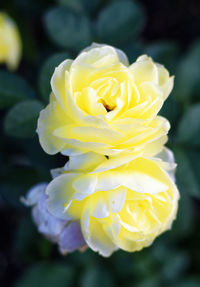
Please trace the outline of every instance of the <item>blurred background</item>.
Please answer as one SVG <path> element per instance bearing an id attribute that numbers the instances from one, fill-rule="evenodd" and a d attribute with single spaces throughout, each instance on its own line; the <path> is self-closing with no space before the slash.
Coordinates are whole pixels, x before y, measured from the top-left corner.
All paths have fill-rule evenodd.
<path id="1" fill-rule="evenodd" d="M 0 211 L 1 225 L 0 248 L 0 286 L 27 287 L 101 287 L 175 287 L 200 287 L 200 111 L 200 1 L 196 0 L 153 0 L 140 1 L 128 0 L 115 1 L 98 0 L 0 0 L 0 11 L 6 11 L 15 21 L 19 29 L 23 45 L 23 56 L 19 67 L 15 73 L 8 72 L 5 66 L 0 65 L 0 135 Z M 180 205 L 177 219 L 170 231 L 157 238 L 152 246 L 134 254 L 118 251 L 106 260 L 90 250 L 83 253 L 76 252 L 63 257 L 58 253 L 57 248 L 38 233 L 31 219 L 30 209 L 24 207 L 18 199 L 25 194 L 31 186 L 39 182 L 51 180 L 49 170 L 63 165 L 66 161 L 61 155 L 51 156 L 44 153 L 39 144 L 35 131 L 39 111 L 47 104 L 50 90 L 49 81 L 55 67 L 66 58 L 74 58 L 80 50 L 94 41 L 109 44 L 121 48 L 128 56 L 131 63 L 142 53 L 147 53 L 155 60 L 165 65 L 175 77 L 175 88 L 160 113 L 167 117 L 171 124 L 168 146 L 174 151 L 178 167 L 176 175 L 181 195 Z"/>

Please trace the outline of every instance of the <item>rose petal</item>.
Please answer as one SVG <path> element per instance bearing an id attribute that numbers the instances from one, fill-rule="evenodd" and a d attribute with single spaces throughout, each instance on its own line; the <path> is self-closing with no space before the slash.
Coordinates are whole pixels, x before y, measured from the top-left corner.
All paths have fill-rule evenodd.
<path id="1" fill-rule="evenodd" d="M 80 226 L 79 222 L 71 222 L 63 229 L 59 237 L 58 246 L 59 244 L 59 249 L 62 254 L 66 254 L 68 252 L 72 252 L 86 245 L 86 243 L 83 237 Z"/>

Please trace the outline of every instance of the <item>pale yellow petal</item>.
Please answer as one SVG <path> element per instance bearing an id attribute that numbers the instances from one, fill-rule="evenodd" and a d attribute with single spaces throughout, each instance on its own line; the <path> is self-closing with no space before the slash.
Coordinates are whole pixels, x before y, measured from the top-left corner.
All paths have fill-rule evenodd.
<path id="1" fill-rule="evenodd" d="M 139 57 L 136 62 L 132 64 L 129 68 L 130 71 L 133 77 L 134 82 L 138 84 L 142 83 L 140 82 L 144 82 L 148 81 L 153 82 L 156 84 L 158 83 L 158 71 L 156 66 L 153 62 L 151 58 L 144 55 L 144 56 Z"/>
<path id="2" fill-rule="evenodd" d="M 67 122 L 66 114 L 65 114 L 56 101 L 55 102 L 52 96 L 52 99 L 49 105 L 44 109 L 40 112 L 40 117 L 39 115 L 38 123 L 37 132 L 39 136 L 39 140 L 42 147 L 48 154 L 54 154 L 62 150 L 66 147 L 66 143 L 56 136 L 54 135 L 54 131 Z"/>

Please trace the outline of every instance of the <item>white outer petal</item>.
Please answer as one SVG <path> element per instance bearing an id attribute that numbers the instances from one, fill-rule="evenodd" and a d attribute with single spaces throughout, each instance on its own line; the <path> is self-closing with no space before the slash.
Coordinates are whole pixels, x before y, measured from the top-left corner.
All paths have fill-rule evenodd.
<path id="1" fill-rule="evenodd" d="M 134 154 L 125 152 L 123 153 L 120 154 L 120 155 L 108 157 L 110 158 L 106 160 L 106 159 L 99 165 L 96 167 L 94 171 L 95 173 L 98 172 L 104 171 L 116 168 L 124 164 L 128 163 L 133 160 L 136 156 L 134 152 Z"/>
<path id="2" fill-rule="evenodd" d="M 92 216 L 98 218 L 104 218 L 108 216 L 110 211 L 109 210 L 108 204 L 107 203 L 105 199 L 105 196 L 101 195 L 100 197 L 99 195 L 98 202 L 97 201 L 94 207 L 93 206 Z"/>
<path id="3" fill-rule="evenodd" d="M 161 164 L 164 169 L 168 171 L 167 172 L 174 183 L 175 181 L 175 175 L 176 165 L 173 152 L 169 149 L 165 147 L 164 147 L 162 151 L 157 155 L 155 159 L 161 161 Z"/>
<path id="4" fill-rule="evenodd" d="M 66 209 L 65 204 L 69 205 L 72 199 L 72 196 L 74 192 L 72 185 L 73 179 L 78 175 L 80 174 L 71 174 L 67 173 L 57 177 L 52 181 L 50 183 L 47 187 L 46 192 L 48 196 L 47 205 L 48 203 L 48 211 L 53 215 L 61 219 L 68 220 L 72 218 L 66 213 Z"/>
<path id="5" fill-rule="evenodd" d="M 158 180 L 146 174 L 140 172 L 132 171 L 134 172 L 128 171 L 122 171 L 118 172 L 114 171 L 112 173 L 112 171 L 101 175 L 102 176 L 98 178 L 98 181 L 96 185 L 96 190 L 102 191 L 106 191 L 114 189 L 121 186 L 124 186 L 136 192 L 145 193 L 155 194 L 157 193 L 166 191 L 168 188 L 167 186 Z"/>
<path id="6" fill-rule="evenodd" d="M 88 196 L 92 194 L 96 191 L 97 177 L 96 175 L 91 174 L 87 174 L 85 175 L 78 177 L 80 178 L 75 179 L 73 183 L 73 187 L 76 191 L 73 196 L 73 198 L 78 199 L 76 200 L 81 200 Z"/>
<path id="7" fill-rule="evenodd" d="M 84 52 L 89 52 L 91 49 L 98 48 L 107 46 L 114 49 L 117 54 L 120 62 L 126 66 L 130 65 L 129 64 L 128 58 L 127 57 L 125 53 L 121 50 L 116 48 L 109 45 L 96 43 L 95 42 L 93 43 L 89 46 L 83 50 L 82 49 L 81 53 Z"/>
<path id="8" fill-rule="evenodd" d="M 23 197 L 22 196 L 21 200 L 25 205 L 30 206 L 37 204 L 37 203 L 42 195 L 44 194 L 47 187 L 48 183 L 40 183 L 35 185 L 28 191 L 28 192 L 25 198 Z"/>
<path id="9" fill-rule="evenodd" d="M 38 228 L 38 231 L 44 235 L 50 240 L 54 242 L 58 240 L 57 239 L 60 233 L 64 227 L 68 222 L 64 220 L 61 220 L 50 214 L 47 209 L 47 198 L 45 194 L 43 194 L 37 204 L 33 209 L 32 212 L 33 219 Z"/>
<path id="10" fill-rule="evenodd" d="M 168 188 L 168 186 L 163 183 L 155 178 L 152 177 L 146 174 L 139 172 L 134 172 L 132 175 L 127 177 L 127 180 L 125 176 L 123 185 L 130 189 L 135 191 L 138 192 L 143 193 L 156 194 L 161 192 L 165 192 Z"/>
<path id="11" fill-rule="evenodd" d="M 51 169 L 50 172 L 53 179 L 61 175 L 65 172 L 65 169 L 63 168 L 58 168 L 54 169 Z"/>
<path id="12" fill-rule="evenodd" d="M 121 188 L 118 190 L 109 192 L 108 196 L 109 206 L 110 210 L 114 213 L 118 213 L 122 208 L 124 205 L 125 200 L 126 198 L 126 194 L 127 190 L 123 188 Z"/>
<path id="13" fill-rule="evenodd" d="M 81 227 L 84 238 L 88 246 L 94 251 L 96 251 L 100 254 L 105 257 L 109 257 L 117 248 L 115 244 L 112 241 L 106 234 L 105 232 L 104 237 L 104 242 L 101 241 L 96 234 L 96 232 L 90 230 L 90 222 L 91 206 L 88 205 L 83 211 L 83 214 L 81 220 Z"/>
<path id="14" fill-rule="evenodd" d="M 49 154 L 55 154 L 65 148 L 66 144 L 63 140 L 57 137 L 53 134 L 55 130 L 56 130 L 58 126 L 63 125 L 63 121 L 62 123 L 59 118 L 55 112 L 56 104 L 56 102 L 51 102 L 45 109 L 41 110 L 40 115 L 38 119 L 37 129 L 36 131 L 38 134 L 40 143 L 45 152 Z"/>
<path id="15" fill-rule="evenodd" d="M 67 103 L 66 100 L 66 93 L 70 93 L 68 92 L 66 87 L 67 75 L 66 73 L 68 72 L 73 61 L 69 59 L 68 59 L 64 61 L 57 67 L 56 67 L 50 82 L 53 93 L 55 96 L 60 106 L 63 110 L 65 113 L 65 107 Z M 55 86 L 59 86 L 59 88 L 55 88 Z"/>
<path id="16" fill-rule="evenodd" d="M 85 171 L 94 169 L 94 168 L 105 160 L 105 156 L 92 152 L 89 152 L 84 154 L 73 156 L 70 157 L 69 160 L 65 166 L 65 169 L 70 171 L 75 170 Z"/>

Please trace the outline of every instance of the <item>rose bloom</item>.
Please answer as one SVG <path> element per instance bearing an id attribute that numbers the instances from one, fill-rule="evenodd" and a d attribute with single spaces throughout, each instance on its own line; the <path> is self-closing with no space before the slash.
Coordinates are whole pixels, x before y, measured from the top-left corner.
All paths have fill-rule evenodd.
<path id="1" fill-rule="evenodd" d="M 86 244 L 83 237 L 80 227 L 79 221 L 75 221 L 71 222 L 72 221 L 60 219 L 50 214 L 47 208 L 47 196 L 45 192 L 46 191 L 47 183 L 39 183 L 31 188 L 28 192 L 25 198 L 21 198 L 22 203 L 23 203 L 27 206 L 32 206 L 32 216 L 33 220 L 37 227 L 39 232 L 52 242 L 57 244 L 59 249 L 60 253 L 64 255 L 67 253 L 72 252 L 78 249 L 78 250 L 83 251 L 85 248 Z"/>
<path id="2" fill-rule="evenodd" d="M 133 155 L 152 156 L 160 152 L 167 139 L 166 135 L 169 129 L 169 124 L 166 119 L 157 115 L 165 100 L 171 92 L 173 85 L 173 77 L 170 77 L 168 71 L 161 65 L 154 63 L 152 59 L 144 55 L 138 58 L 133 64 L 129 65 L 126 55 L 121 51 L 110 46 L 94 44 L 92 46 L 82 51 L 75 60 L 65 60 L 56 68 L 51 80 L 52 91 L 49 104 L 40 114 L 38 122 L 38 131 L 40 143 L 45 151 L 50 154 L 61 152 L 66 155 L 73 155 L 88 152 L 94 152 L 105 155 L 114 156 L 122 155 L 125 156 L 130 153 Z"/>
<path id="3" fill-rule="evenodd" d="M 172 153 L 165 148 L 156 158 L 151 159 L 143 157 L 139 157 L 131 159 L 121 166 L 117 165 L 111 160 L 111 164 L 104 164 L 110 160 L 103 156 L 92 153 L 88 153 L 78 156 L 70 157 L 70 160 L 63 169 L 54 171 L 57 175 L 53 181 L 48 185 L 46 190 L 47 196 L 47 207 L 49 212 L 54 216 L 63 220 L 80 221 L 82 233 L 85 241 L 90 248 L 104 256 L 110 256 L 113 252 L 119 248 L 131 252 L 140 250 L 145 247 L 150 245 L 157 236 L 170 228 L 172 223 L 176 216 L 179 194 L 175 184 L 173 174 L 175 166 Z"/>
<path id="4" fill-rule="evenodd" d="M 21 41 L 18 30 L 14 22 L 9 16 L 4 13 L 0 13 L 0 64 L 2 63 L 7 65 L 10 70 L 15 70 L 18 66 L 19 62 L 21 58 L 21 52 L 22 48 L 21 45 Z"/>

